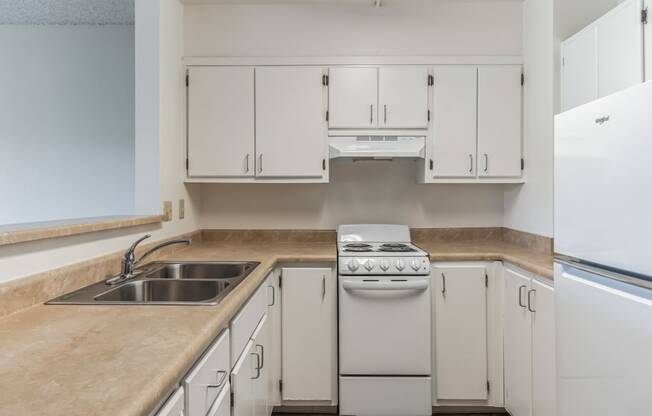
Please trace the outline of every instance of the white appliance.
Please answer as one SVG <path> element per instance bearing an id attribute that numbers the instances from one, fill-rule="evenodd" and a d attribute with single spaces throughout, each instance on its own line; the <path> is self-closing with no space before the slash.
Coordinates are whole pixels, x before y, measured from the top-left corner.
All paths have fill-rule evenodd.
<path id="1" fill-rule="evenodd" d="M 339 366 L 340 414 L 362 416 L 411 416 L 431 414 L 431 299 L 430 264 L 428 254 L 410 243 L 410 234 L 408 226 L 390 225 L 341 225 L 338 230 L 339 344 Z"/>
<path id="2" fill-rule="evenodd" d="M 425 136 L 346 136 L 344 137 L 329 137 L 329 150 L 331 159 L 340 158 L 369 159 L 415 158 L 425 158 Z"/>
<path id="3" fill-rule="evenodd" d="M 556 259 L 555 270 L 558 416 L 643 416 L 652 413 L 652 395 L 649 390 L 652 366 L 652 165 L 649 160 L 652 149 L 652 83 L 647 83 L 615 94 L 556 116 L 555 147 L 555 251 L 559 254 Z"/>

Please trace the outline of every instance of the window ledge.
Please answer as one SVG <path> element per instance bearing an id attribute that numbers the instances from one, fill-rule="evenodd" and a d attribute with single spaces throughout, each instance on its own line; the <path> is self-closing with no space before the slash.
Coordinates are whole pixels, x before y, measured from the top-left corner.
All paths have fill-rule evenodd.
<path id="1" fill-rule="evenodd" d="M 63 220 L 0 226 L 0 246 L 22 243 L 31 241 L 47 239 L 70 236 L 100 231 L 132 227 L 148 224 L 162 223 L 163 217 L 159 215 L 141 216 L 129 215 L 117 216 L 85 218 Z"/>

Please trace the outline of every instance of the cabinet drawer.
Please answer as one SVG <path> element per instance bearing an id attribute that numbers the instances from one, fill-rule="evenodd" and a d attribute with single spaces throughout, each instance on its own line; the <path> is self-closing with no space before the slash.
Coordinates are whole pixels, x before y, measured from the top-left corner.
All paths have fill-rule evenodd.
<path id="1" fill-rule="evenodd" d="M 228 384 L 230 365 L 229 345 L 230 333 L 228 329 L 221 334 L 204 355 L 196 364 L 187 377 L 184 382 L 184 386 L 186 393 L 185 400 L 186 416 L 205 416 L 225 385 Z"/>
<path id="2" fill-rule="evenodd" d="M 267 285 L 263 284 L 257 290 L 254 294 L 231 322 L 230 326 L 231 340 L 231 363 L 235 363 L 243 350 L 266 311 L 267 305 Z"/>

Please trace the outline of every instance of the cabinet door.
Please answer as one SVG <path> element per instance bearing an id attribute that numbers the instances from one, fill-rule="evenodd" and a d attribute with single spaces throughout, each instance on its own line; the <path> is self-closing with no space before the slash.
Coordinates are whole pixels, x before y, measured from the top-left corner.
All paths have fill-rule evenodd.
<path id="1" fill-rule="evenodd" d="M 512 416 L 531 416 L 531 396 L 532 354 L 531 314 L 527 308 L 527 293 L 530 288 L 530 278 L 509 268 L 505 268 L 504 319 L 504 366 L 505 388 L 505 407 Z"/>
<path id="2" fill-rule="evenodd" d="M 330 268 L 283 268 L 282 273 L 282 350 L 283 400 L 299 400 L 332 401 L 334 397 L 334 356 L 336 345 L 335 322 L 336 284 Z"/>
<path id="3" fill-rule="evenodd" d="M 486 270 L 484 266 L 437 266 L 433 275 L 435 289 L 433 293 L 435 301 L 435 354 L 436 398 L 447 400 L 487 400 L 487 325 Z"/>
<path id="4" fill-rule="evenodd" d="M 156 416 L 184 416 L 184 390 L 181 386 L 180 388 L 176 390 L 163 406 L 156 414 Z"/>
<path id="5" fill-rule="evenodd" d="M 378 91 L 379 95 L 379 125 L 384 128 L 427 128 L 428 124 L 428 70 L 424 67 L 384 67 L 379 69 Z"/>
<path id="6" fill-rule="evenodd" d="M 271 406 L 270 385 L 271 381 L 270 338 L 270 327 L 267 313 L 262 319 L 252 337 L 254 345 L 254 351 L 258 354 L 255 359 L 259 359 L 259 366 L 256 371 L 253 381 L 254 416 L 267 416 L 271 415 Z"/>
<path id="7" fill-rule="evenodd" d="M 531 292 L 528 300 L 531 304 L 531 309 L 536 311 L 532 313 L 532 353 L 533 357 L 532 368 L 533 416 L 556 416 L 556 386 L 555 329 L 555 309 L 554 288 L 533 279 Z"/>
<path id="8" fill-rule="evenodd" d="M 229 383 L 227 383 L 218 396 L 208 412 L 207 416 L 230 416 L 231 404 L 230 398 L 230 394 L 231 388 Z"/>
<path id="9" fill-rule="evenodd" d="M 478 168 L 481 177 L 521 177 L 522 113 L 522 93 L 521 78 L 522 70 L 521 66 L 489 66 L 478 68 Z"/>
<path id="10" fill-rule="evenodd" d="M 231 387 L 233 395 L 232 412 L 232 416 L 253 416 L 254 404 L 254 395 L 252 382 L 257 373 L 258 361 L 253 341 L 249 341 L 236 363 L 231 372 Z"/>
<path id="11" fill-rule="evenodd" d="M 434 144 L 432 152 L 433 166 L 433 177 L 472 177 L 476 175 L 477 99 L 477 68 L 472 66 L 449 66 L 445 67 L 436 67 L 434 71 L 433 110 L 433 136 Z"/>
<path id="12" fill-rule="evenodd" d="M 641 21 L 642 0 L 628 0 L 618 6 L 598 21 L 597 27 L 598 63 L 598 96 L 603 97 L 643 82 L 643 25 Z"/>
<path id="13" fill-rule="evenodd" d="M 322 86 L 323 68 L 313 67 L 261 67 L 256 69 L 256 174 L 260 177 L 321 177 L 325 174 L 327 153 L 327 142 L 325 118 L 324 97 L 326 87 Z"/>
<path id="14" fill-rule="evenodd" d="M 363 128 L 370 128 L 378 126 L 378 110 L 377 106 L 378 100 L 378 68 L 344 68 L 330 68 L 329 73 L 329 128 L 348 128 L 352 129 Z"/>
<path id="15" fill-rule="evenodd" d="M 270 329 L 270 345 L 266 357 L 269 361 L 270 383 L 271 406 L 280 406 L 281 402 L 280 391 L 278 387 L 281 379 L 281 297 L 278 273 L 276 270 L 268 276 L 266 282 L 268 293 L 268 317 Z"/>
<path id="16" fill-rule="evenodd" d="M 594 100 L 598 97 L 597 88 L 597 66 L 596 43 L 596 28 L 592 26 L 575 35 L 563 43 L 562 48 L 562 110 L 565 111 Z"/>
<path id="17" fill-rule="evenodd" d="M 249 67 L 191 67 L 188 71 L 189 80 L 188 101 L 188 176 L 214 176 L 221 177 L 244 176 L 254 176 L 254 69 Z"/>

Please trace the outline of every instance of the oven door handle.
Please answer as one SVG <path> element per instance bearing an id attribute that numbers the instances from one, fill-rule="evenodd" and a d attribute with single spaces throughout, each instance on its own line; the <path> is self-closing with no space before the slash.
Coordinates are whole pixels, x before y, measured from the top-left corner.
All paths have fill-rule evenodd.
<path id="1" fill-rule="evenodd" d="M 425 279 L 414 279 L 416 280 L 386 281 L 367 281 L 345 280 L 341 282 L 343 289 L 350 291 L 354 290 L 377 291 L 419 291 L 426 290 L 429 286 L 429 280 Z"/>

